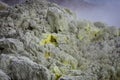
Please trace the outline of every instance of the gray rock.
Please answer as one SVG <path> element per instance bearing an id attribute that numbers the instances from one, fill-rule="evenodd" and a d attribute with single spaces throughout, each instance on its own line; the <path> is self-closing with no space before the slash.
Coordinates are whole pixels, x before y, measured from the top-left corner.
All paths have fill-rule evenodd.
<path id="1" fill-rule="evenodd" d="M 94 23 L 91 22 L 86 20 L 81 21 L 77 20 L 75 14 L 69 10 L 61 7 L 56 4 L 48 2 L 45 0 L 28 0 L 24 2 L 23 3 L 12 6 L 5 10 L 1 12 L 0 13 L 0 76 L 4 76 L 0 78 L 0 79 L 5 80 L 10 80 L 8 79 L 15 80 L 120 80 L 120 30 L 119 28 L 109 27 L 106 25 L 98 22 Z"/>
<path id="2" fill-rule="evenodd" d="M 0 80 L 11 80 L 9 76 L 5 74 L 1 69 L 0 71 Z"/>
<path id="3" fill-rule="evenodd" d="M 20 52 L 18 51 L 23 51 L 24 49 L 23 43 L 16 39 L 8 38 L 2 38 L 4 39 L 0 39 L 0 47 L 2 50 L 0 51 L 4 52 L 8 52 L 15 51 Z"/>
<path id="4" fill-rule="evenodd" d="M 0 10 L 4 10 L 8 8 L 9 6 L 1 1 L 0 2 Z"/>
<path id="5" fill-rule="evenodd" d="M 37 64 L 29 59 L 30 58 L 24 57 L 18 57 L 6 55 L 2 54 L 0 57 L 0 65 L 1 63 L 0 68 L 2 69 L 6 72 L 9 73 L 10 78 L 14 80 L 19 80 L 23 79 L 24 80 L 29 80 L 27 79 L 32 80 L 44 80 L 42 79 L 47 80 L 51 80 L 51 76 L 49 71 L 43 66 L 39 64 Z"/>

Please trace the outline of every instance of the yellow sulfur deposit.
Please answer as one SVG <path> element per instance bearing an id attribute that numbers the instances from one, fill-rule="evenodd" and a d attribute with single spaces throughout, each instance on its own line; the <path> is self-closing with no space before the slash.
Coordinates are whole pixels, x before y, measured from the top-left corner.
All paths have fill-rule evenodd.
<path id="1" fill-rule="evenodd" d="M 52 57 L 53 56 L 50 52 L 46 52 L 44 56 L 47 60 L 48 59 Z"/>
<path id="2" fill-rule="evenodd" d="M 43 39 L 40 43 L 40 45 L 52 44 L 56 46 L 57 46 L 57 39 L 56 41 L 57 37 L 51 34 L 49 34 L 48 33 L 47 38 Z"/>

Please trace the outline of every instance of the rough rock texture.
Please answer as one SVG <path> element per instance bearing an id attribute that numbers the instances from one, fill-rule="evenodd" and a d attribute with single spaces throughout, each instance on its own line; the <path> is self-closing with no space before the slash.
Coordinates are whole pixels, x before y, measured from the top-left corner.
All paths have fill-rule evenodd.
<path id="1" fill-rule="evenodd" d="M 0 71 L 0 80 L 10 80 L 10 77 L 7 75 L 1 70 Z"/>
<path id="2" fill-rule="evenodd" d="M 100 22 L 91 23 L 90 21 L 81 21 L 77 20 L 75 14 L 69 10 L 61 7 L 53 3 L 48 2 L 45 0 L 27 0 L 27 1 L 21 4 L 19 4 L 0 12 L 0 80 L 120 80 L 120 29 L 108 26 Z"/>
<path id="3" fill-rule="evenodd" d="M 8 8 L 9 6 L 6 4 L 0 1 L 0 10 L 3 10 Z"/>

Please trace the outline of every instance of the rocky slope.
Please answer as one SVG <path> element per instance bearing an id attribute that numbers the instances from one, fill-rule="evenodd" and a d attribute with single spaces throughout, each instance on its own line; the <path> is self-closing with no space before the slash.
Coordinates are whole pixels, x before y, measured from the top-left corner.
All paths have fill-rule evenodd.
<path id="1" fill-rule="evenodd" d="M 11 7 L 7 7 L 7 9 L 1 10 L 0 13 L 0 80 L 120 80 L 120 30 L 119 28 L 109 27 L 103 23 L 99 22 L 92 23 L 88 21 L 82 21 L 76 20 L 76 17 L 74 13 L 67 9 L 61 7 L 53 3 L 48 2 L 45 0 L 27 0 L 27 1 L 21 4 Z"/>

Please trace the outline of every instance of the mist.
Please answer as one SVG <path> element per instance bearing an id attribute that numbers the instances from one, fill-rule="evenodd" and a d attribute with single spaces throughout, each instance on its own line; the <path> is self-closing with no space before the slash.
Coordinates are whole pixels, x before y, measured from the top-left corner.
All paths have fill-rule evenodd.
<path id="1" fill-rule="evenodd" d="M 48 1 L 54 2 L 62 6 L 66 7 L 70 9 L 74 12 L 75 12 L 78 18 L 79 19 L 83 20 L 83 19 L 92 21 L 93 22 L 99 21 L 107 24 L 111 26 L 113 26 L 120 27 L 120 14 L 119 16 L 120 12 L 120 0 L 48 0 Z M 1 1 L 2 1 L 8 4 L 9 5 L 13 5 L 19 3 L 21 3 L 26 0 L 0 0 Z"/>
<path id="2" fill-rule="evenodd" d="M 49 1 L 56 2 L 58 4 L 68 8 L 72 10 L 77 14 L 78 18 L 82 20 L 82 19 L 89 20 L 93 22 L 99 21 L 107 24 L 111 26 L 113 26 L 120 27 L 120 0 L 51 0 Z"/>
<path id="3" fill-rule="evenodd" d="M 1 1 L 11 6 L 16 5 L 14 4 L 19 4 L 25 1 L 26 0 L 0 0 Z"/>

